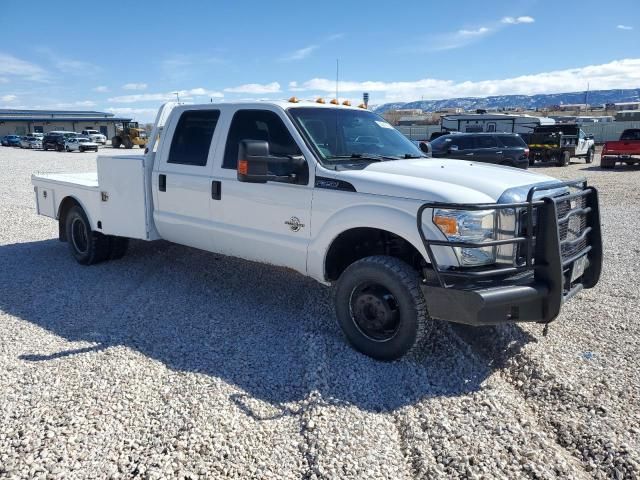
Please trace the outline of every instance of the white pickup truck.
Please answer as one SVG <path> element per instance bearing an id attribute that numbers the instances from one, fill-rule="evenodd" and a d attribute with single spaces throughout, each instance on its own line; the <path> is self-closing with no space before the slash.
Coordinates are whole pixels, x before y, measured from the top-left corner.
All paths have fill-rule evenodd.
<path id="1" fill-rule="evenodd" d="M 524 321 L 549 324 L 559 313 L 562 304 L 582 289 L 594 287 L 600 276 L 602 252 L 597 192 L 583 181 L 561 182 L 543 175 L 512 168 L 458 160 L 425 158 L 420 150 L 382 118 L 364 108 L 290 100 L 286 102 L 235 103 L 196 105 L 166 105 L 161 108 L 145 156 L 97 156 L 97 173 L 33 175 L 38 213 L 59 220 L 59 239 L 67 242 L 76 261 L 86 265 L 124 256 L 129 238 L 151 241 L 158 239 L 295 270 L 326 285 L 335 284 L 335 305 L 338 321 L 352 346 L 376 359 L 391 360 L 403 356 L 428 336 L 435 319 L 477 325 Z"/>

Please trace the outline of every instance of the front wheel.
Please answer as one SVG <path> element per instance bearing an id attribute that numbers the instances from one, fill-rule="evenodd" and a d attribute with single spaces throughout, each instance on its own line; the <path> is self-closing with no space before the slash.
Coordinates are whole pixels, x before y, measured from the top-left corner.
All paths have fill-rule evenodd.
<path id="1" fill-rule="evenodd" d="M 593 163 L 594 151 L 593 149 L 589 149 L 585 158 L 585 162 L 588 164 Z"/>
<path id="2" fill-rule="evenodd" d="M 354 262 L 344 271 L 337 282 L 335 298 L 335 306 L 338 321 L 348 340 L 355 349 L 375 359 L 387 361 L 398 359 L 416 348 L 431 329 L 433 322 L 427 315 L 425 299 L 420 288 L 420 279 L 418 273 L 402 260 L 387 256 L 371 256 Z"/>

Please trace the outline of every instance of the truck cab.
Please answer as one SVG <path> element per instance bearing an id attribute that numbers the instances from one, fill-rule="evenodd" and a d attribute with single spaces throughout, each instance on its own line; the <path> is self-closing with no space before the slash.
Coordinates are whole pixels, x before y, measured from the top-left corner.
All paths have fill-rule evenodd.
<path id="1" fill-rule="evenodd" d="M 583 181 L 561 182 L 540 174 L 464 160 L 428 158 L 384 119 L 365 109 L 342 105 L 298 101 L 294 98 L 287 102 L 270 102 L 164 106 L 159 112 L 145 155 L 98 156 L 97 172 L 33 176 L 38 213 L 58 219 L 60 240 L 67 241 L 76 260 L 87 265 L 124 256 L 128 237 L 145 240 L 162 239 L 200 249 L 291 269 L 335 288 L 336 315 L 348 340 L 358 350 L 379 360 L 394 360 L 417 348 L 439 320 L 481 325 L 520 321 L 549 323 L 558 316 L 561 306 L 583 288 L 592 288 L 599 279 L 602 258 L 597 192 Z"/>

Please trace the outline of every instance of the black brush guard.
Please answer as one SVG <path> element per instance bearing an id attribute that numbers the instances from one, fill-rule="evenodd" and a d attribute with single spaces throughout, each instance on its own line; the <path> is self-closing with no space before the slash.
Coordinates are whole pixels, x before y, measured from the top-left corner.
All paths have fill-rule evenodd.
<path id="1" fill-rule="evenodd" d="M 535 186 L 530 189 L 525 202 L 505 204 L 457 204 L 432 202 L 421 205 L 417 214 L 418 229 L 432 268 L 422 287 L 430 316 L 443 320 L 474 325 L 488 325 L 506 322 L 534 322 L 549 323 L 557 317 L 563 304 L 584 288 L 592 288 L 599 280 L 602 262 L 602 247 L 597 189 L 587 186 L 585 179 Z M 428 239 L 423 231 L 423 214 L 428 209 L 466 210 L 471 211 L 512 209 L 514 213 L 525 212 L 523 225 L 517 229 L 514 237 L 479 243 Z M 498 246 L 507 244 L 519 245 L 523 261 L 512 266 L 495 265 L 484 268 L 442 268 L 437 262 L 432 246 L 475 248 Z M 568 189 L 569 193 L 555 197 L 549 196 L 535 199 L 537 193 L 562 188 Z M 579 278 L 571 279 L 577 261 L 586 266 Z"/>

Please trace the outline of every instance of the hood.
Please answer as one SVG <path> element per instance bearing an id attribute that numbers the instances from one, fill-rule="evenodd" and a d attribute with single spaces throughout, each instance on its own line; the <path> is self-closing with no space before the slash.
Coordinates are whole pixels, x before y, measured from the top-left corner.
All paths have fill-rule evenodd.
<path id="1" fill-rule="evenodd" d="M 417 159 L 401 160 L 373 163 L 361 170 L 349 170 L 336 172 L 339 178 L 352 184 L 358 192 L 429 201 L 436 201 L 460 203 L 496 203 L 506 191 L 514 189 L 523 190 L 522 187 L 555 181 L 552 177 L 516 168 L 459 160 L 430 158 L 432 159 Z"/>

